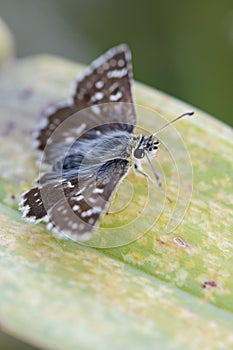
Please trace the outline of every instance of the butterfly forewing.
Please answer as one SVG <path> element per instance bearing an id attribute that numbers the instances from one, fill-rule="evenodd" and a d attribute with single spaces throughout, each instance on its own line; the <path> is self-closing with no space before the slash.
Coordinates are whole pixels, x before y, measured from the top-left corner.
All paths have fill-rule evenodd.
<path id="1" fill-rule="evenodd" d="M 101 141 L 102 136 L 121 132 L 128 133 L 130 136 L 129 128 L 133 128 L 133 125 L 127 123 L 128 119 L 135 115 L 133 104 L 119 102 L 117 103 L 107 103 L 89 107 L 73 114 L 60 125 L 55 130 L 48 140 L 43 152 L 43 161 L 48 164 L 53 164 L 59 159 L 64 158 L 64 155 L 68 152 L 70 147 L 75 143 L 85 140 L 91 141 L 97 139 Z M 94 145 L 92 144 L 86 144 L 85 152 Z"/>
<path id="2" fill-rule="evenodd" d="M 110 114 L 105 113 L 104 118 L 104 123 L 118 122 L 128 124 L 127 130 L 131 133 L 136 123 L 136 116 L 132 102 L 131 83 L 132 74 L 131 59 L 131 54 L 126 45 L 121 45 L 110 50 L 91 64 L 82 77 L 75 82 L 72 97 L 68 103 L 60 104 L 50 107 L 44 111 L 40 129 L 35 135 L 37 148 L 40 150 L 44 149 L 49 138 L 53 133 L 57 126 L 64 122 L 64 120 L 80 110 L 96 105 L 113 102 L 125 102 L 130 104 L 129 108 L 131 112 L 124 116 L 124 120 L 119 120 L 114 113 Z M 95 118 L 100 118 L 102 110 L 93 107 L 92 112 Z M 88 124 L 82 132 L 88 129 Z"/>

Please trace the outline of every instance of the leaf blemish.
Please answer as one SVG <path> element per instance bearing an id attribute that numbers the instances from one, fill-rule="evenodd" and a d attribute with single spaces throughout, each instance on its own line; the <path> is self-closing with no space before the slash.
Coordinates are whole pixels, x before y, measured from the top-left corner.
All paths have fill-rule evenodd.
<path id="1" fill-rule="evenodd" d="M 25 101 L 26 100 L 27 100 L 31 97 L 33 93 L 33 89 L 29 88 L 26 88 L 24 89 L 20 92 L 19 97 L 20 99 Z"/>
<path id="2" fill-rule="evenodd" d="M 160 238 L 159 240 L 158 240 L 160 244 L 165 245 L 167 243 L 165 241 Z"/>
<path id="3" fill-rule="evenodd" d="M 10 136 L 15 129 L 16 127 L 16 123 L 13 121 L 8 121 L 4 126 L 2 132 L 1 131 L 2 136 L 8 137 L 9 136 Z"/>
<path id="4" fill-rule="evenodd" d="M 188 245 L 185 241 L 185 240 L 180 237 L 174 237 L 173 240 L 176 245 L 180 248 L 187 248 L 188 246 Z"/>
<path id="5" fill-rule="evenodd" d="M 204 289 L 208 287 L 215 288 L 217 287 L 217 285 L 215 281 L 214 281 L 206 281 L 200 286 Z"/>

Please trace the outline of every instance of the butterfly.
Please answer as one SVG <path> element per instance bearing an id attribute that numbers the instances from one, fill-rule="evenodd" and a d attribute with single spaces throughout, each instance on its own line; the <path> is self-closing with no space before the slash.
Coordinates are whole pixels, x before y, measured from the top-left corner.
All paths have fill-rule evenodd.
<path id="1" fill-rule="evenodd" d="M 75 241 L 84 241 L 89 239 L 94 230 L 105 211 L 118 185 L 128 172 L 131 166 L 140 174 L 147 176 L 143 170 L 141 162 L 146 158 L 159 185 L 161 185 L 160 179 L 152 165 L 150 160 L 156 153 L 159 147 L 159 142 L 155 135 L 159 131 L 149 136 L 134 134 L 137 119 L 131 91 L 132 77 L 131 53 L 128 47 L 123 44 L 111 49 L 92 63 L 86 70 L 83 76 L 75 82 L 71 98 L 65 103 L 50 107 L 44 111 L 41 125 L 34 135 L 36 148 L 43 153 L 43 163 L 46 167 L 46 171 L 39 176 L 36 186 L 22 195 L 19 205 L 25 219 L 30 222 L 37 223 L 41 221 L 47 222 L 47 229 L 62 237 L 67 237 Z M 171 122 L 175 121 L 186 115 L 193 115 L 191 111 L 182 115 Z"/>

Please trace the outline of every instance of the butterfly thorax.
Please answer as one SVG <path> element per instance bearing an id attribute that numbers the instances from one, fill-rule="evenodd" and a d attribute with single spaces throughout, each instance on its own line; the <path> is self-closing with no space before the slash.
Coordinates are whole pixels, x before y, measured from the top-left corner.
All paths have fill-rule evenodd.
<path id="1" fill-rule="evenodd" d="M 63 176 L 68 179 L 72 178 L 78 174 L 80 178 L 87 178 L 91 175 L 94 175 L 102 165 L 114 160 L 121 159 L 129 160 L 132 155 L 132 148 L 131 143 L 132 135 L 125 131 L 120 130 L 101 134 L 101 137 L 90 140 L 87 138 L 78 139 L 70 148 L 63 159 L 56 164 L 53 169 L 59 172 L 62 166 Z"/>

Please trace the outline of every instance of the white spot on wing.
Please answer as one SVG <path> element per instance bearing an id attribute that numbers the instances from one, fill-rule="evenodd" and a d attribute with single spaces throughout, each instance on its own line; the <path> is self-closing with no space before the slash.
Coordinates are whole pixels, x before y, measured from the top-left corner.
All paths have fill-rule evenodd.
<path id="1" fill-rule="evenodd" d="M 111 85 L 109 89 L 110 93 L 111 93 L 118 88 L 119 88 L 119 82 L 115 81 L 117 82 L 115 82 Z"/>
<path id="2" fill-rule="evenodd" d="M 122 93 L 123 92 L 119 91 L 114 95 L 110 95 L 110 101 L 117 101 L 122 98 Z"/>
<path id="3" fill-rule="evenodd" d="M 92 209 L 94 214 L 95 213 L 100 213 L 102 210 L 103 209 L 99 206 L 94 207 Z"/>
<path id="4" fill-rule="evenodd" d="M 93 225 L 95 221 L 94 218 L 89 218 L 88 223 L 92 225 Z"/>
<path id="5" fill-rule="evenodd" d="M 46 226 L 47 230 L 51 230 L 53 227 L 53 225 L 50 221 Z"/>
<path id="6" fill-rule="evenodd" d="M 100 193 L 98 194 L 103 193 L 104 189 L 99 188 L 95 188 L 93 191 L 93 193 Z"/>
<path id="7" fill-rule="evenodd" d="M 110 71 L 108 72 L 107 75 L 109 79 L 114 78 L 121 78 L 126 75 L 127 75 L 128 71 L 126 68 L 124 68 L 120 70 L 116 70 Z"/>
<path id="8" fill-rule="evenodd" d="M 78 224 L 77 223 L 73 223 L 72 225 L 72 229 L 74 229 L 74 230 L 78 228 Z"/>
<path id="9" fill-rule="evenodd" d="M 86 210 L 88 211 L 84 211 L 81 213 L 81 217 L 84 217 L 82 218 L 89 216 L 94 215 L 92 214 L 98 213 L 102 211 L 101 207 L 94 207 L 90 209 Z"/>
<path id="10" fill-rule="evenodd" d="M 110 61 L 110 65 L 111 67 L 115 67 L 117 63 L 118 62 L 114 59 L 111 59 Z"/>
<path id="11" fill-rule="evenodd" d="M 122 59 L 120 59 L 117 64 L 118 64 L 118 68 L 119 66 L 120 68 L 124 66 L 125 64 L 124 60 Z"/>
<path id="12" fill-rule="evenodd" d="M 89 202 L 93 204 L 96 202 L 96 199 L 91 197 L 87 200 L 91 201 Z"/>
<path id="13" fill-rule="evenodd" d="M 92 96 L 91 100 L 94 101 L 98 101 L 103 99 L 104 95 L 102 92 L 97 92 Z"/>
<path id="14" fill-rule="evenodd" d="M 95 85 L 97 89 L 99 89 L 103 88 L 104 84 L 104 82 L 100 80 L 96 82 Z"/>
<path id="15" fill-rule="evenodd" d="M 73 208 L 74 211 L 78 211 L 80 208 L 80 206 L 78 205 L 74 205 Z"/>
<path id="16" fill-rule="evenodd" d="M 49 125 L 49 129 L 52 130 L 54 130 L 56 127 L 56 125 L 52 123 Z"/>
<path id="17" fill-rule="evenodd" d="M 77 195 L 81 195 L 79 194 L 83 193 L 83 191 L 87 188 L 85 186 L 81 188 L 76 194 Z"/>
<path id="18" fill-rule="evenodd" d="M 70 144 L 74 142 L 76 139 L 75 137 L 69 136 L 70 137 L 65 137 L 64 141 L 66 144 Z"/>
<path id="19" fill-rule="evenodd" d="M 45 115 L 48 116 L 54 114 L 55 110 L 56 112 L 56 107 L 54 105 L 50 105 L 52 106 L 47 107 L 45 111 Z"/>
<path id="20" fill-rule="evenodd" d="M 85 129 L 87 125 L 84 123 L 82 123 L 79 127 L 75 129 L 75 133 L 78 135 L 80 135 Z"/>
<path id="21" fill-rule="evenodd" d="M 99 114 L 101 110 L 99 106 L 98 105 L 94 105 L 92 106 L 91 107 L 92 111 L 96 114 L 99 115 Z"/>

